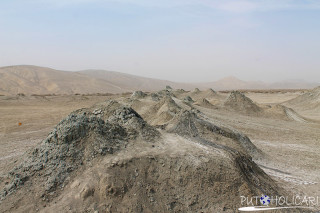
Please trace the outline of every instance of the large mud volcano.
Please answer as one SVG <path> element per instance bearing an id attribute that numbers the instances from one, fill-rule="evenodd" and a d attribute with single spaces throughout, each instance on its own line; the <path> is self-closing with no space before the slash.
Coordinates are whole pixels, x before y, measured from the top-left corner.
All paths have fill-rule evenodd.
<path id="1" fill-rule="evenodd" d="M 87 109 L 77 110 L 61 121 L 42 143 L 28 153 L 22 163 L 15 168 L 5 177 L 1 179 L 1 190 L 0 195 L 1 201 L 0 212 L 33 212 L 37 211 L 48 212 L 204 212 L 234 212 L 236 208 L 240 206 L 240 195 L 249 196 L 264 194 L 276 195 L 282 191 L 271 178 L 262 171 L 251 158 L 263 157 L 263 153 L 253 145 L 248 137 L 238 131 L 216 124 L 196 111 L 182 109 L 169 97 L 165 97 L 149 109 L 148 118 L 157 119 L 162 122 L 161 128 L 157 128 L 149 124 L 133 109 L 115 101 L 110 101 L 99 104 Z"/>

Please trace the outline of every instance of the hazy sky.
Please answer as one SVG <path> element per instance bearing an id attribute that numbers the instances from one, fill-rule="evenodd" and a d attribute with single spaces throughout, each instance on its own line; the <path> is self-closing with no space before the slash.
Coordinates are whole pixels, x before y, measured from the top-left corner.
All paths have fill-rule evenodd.
<path id="1" fill-rule="evenodd" d="M 0 0 L 0 66 L 23 64 L 31 64 L 65 70 L 81 70 L 90 68 L 111 70 L 150 77 L 179 81 L 211 81 L 228 76 L 235 76 L 245 80 L 257 80 L 270 81 L 290 79 L 301 79 L 320 82 L 320 0 L 300 0 L 162 0 L 5 0 Z"/>

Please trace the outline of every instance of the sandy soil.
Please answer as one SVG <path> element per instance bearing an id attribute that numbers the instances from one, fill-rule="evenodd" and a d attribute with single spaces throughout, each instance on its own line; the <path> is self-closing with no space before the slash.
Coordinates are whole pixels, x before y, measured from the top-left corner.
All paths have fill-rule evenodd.
<path id="1" fill-rule="evenodd" d="M 261 104 L 272 104 L 281 103 L 289 100 L 295 98 L 304 93 L 303 91 L 298 91 L 300 92 L 286 92 L 268 93 L 264 93 L 250 92 L 246 92 L 245 95 L 254 101 Z"/>

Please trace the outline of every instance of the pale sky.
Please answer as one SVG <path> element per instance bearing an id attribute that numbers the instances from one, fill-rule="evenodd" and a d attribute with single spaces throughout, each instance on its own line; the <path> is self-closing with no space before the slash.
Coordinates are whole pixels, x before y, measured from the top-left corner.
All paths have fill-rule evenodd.
<path id="1" fill-rule="evenodd" d="M 320 0 L 314 0 L 160 0 L 4 0 L 0 0 L 0 66 L 27 64 L 49 67 L 64 70 L 105 69 L 143 76 L 185 82 L 213 81 L 228 76 L 235 76 L 244 80 L 253 80 L 272 81 L 296 79 L 320 82 Z"/>

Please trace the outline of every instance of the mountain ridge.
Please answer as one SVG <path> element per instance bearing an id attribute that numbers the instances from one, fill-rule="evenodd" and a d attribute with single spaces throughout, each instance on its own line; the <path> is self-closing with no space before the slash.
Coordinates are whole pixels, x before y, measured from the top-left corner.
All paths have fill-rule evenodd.
<path id="1" fill-rule="evenodd" d="M 115 93 L 132 92 L 136 90 L 150 91 L 150 92 L 163 89 L 168 85 L 175 89 L 193 90 L 194 88 L 205 89 L 212 88 L 216 90 L 257 89 L 309 89 L 320 85 L 316 83 L 300 82 L 295 81 L 291 83 L 282 82 L 268 83 L 257 81 L 244 81 L 232 76 L 227 77 L 216 81 L 199 83 L 187 83 L 143 77 L 119 72 L 93 69 L 78 71 L 64 71 L 50 68 L 31 65 L 17 65 L 13 66 L 0 67 L 0 95 L 14 95 L 19 93 L 30 94 L 72 94 Z"/>

